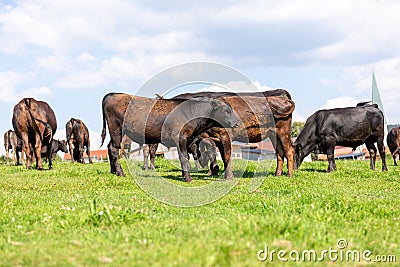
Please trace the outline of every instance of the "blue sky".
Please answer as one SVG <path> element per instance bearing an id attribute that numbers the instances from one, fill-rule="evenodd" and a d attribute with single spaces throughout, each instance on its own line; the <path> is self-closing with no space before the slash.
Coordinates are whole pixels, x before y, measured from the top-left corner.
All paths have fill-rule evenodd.
<path id="1" fill-rule="evenodd" d="M 400 123 L 400 117 L 398 88 L 400 83 L 400 1 L 312 1 L 308 0 L 288 1 L 204 1 L 194 4 L 190 1 L 148 1 L 97 0 L 89 1 L 61 0 L 0 1 L 0 130 L 4 132 L 11 128 L 12 107 L 23 97 L 34 97 L 48 102 L 54 108 L 58 122 L 58 137 L 64 138 L 65 123 L 72 117 L 81 118 L 91 131 L 94 150 L 98 147 L 101 128 L 101 99 L 107 92 L 116 91 L 134 93 L 147 79 L 168 67 L 192 61 L 210 61 L 228 65 L 240 71 L 264 88 L 285 88 L 291 93 L 296 104 L 295 120 L 304 120 L 318 109 L 348 106 L 371 98 L 372 71 L 375 72 L 388 123 Z M 5 153 L 1 138 L 0 154 Z"/>

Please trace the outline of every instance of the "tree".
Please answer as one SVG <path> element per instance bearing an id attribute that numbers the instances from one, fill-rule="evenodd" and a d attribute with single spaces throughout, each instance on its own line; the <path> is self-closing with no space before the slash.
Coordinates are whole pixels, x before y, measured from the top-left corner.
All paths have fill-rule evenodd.
<path id="1" fill-rule="evenodd" d="M 292 121 L 291 133 L 291 137 L 297 137 L 300 133 L 303 128 L 304 128 L 305 122 L 300 122 L 294 121 L 293 123 Z"/>

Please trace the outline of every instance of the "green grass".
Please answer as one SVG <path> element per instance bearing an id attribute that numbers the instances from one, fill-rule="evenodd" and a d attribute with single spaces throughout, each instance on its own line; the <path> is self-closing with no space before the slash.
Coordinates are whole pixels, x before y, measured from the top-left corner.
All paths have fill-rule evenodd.
<path id="1" fill-rule="evenodd" d="M 243 161 L 234 162 L 234 174 L 244 173 L 244 178 L 238 180 L 237 186 L 219 200 L 200 207 L 184 208 L 164 204 L 147 195 L 135 182 L 123 163 L 127 177 L 119 177 L 109 174 L 108 163 L 81 164 L 57 163 L 52 171 L 27 170 L 23 167 L 0 166 L 0 266 L 96 266 L 101 265 L 124 266 L 246 266 L 283 265 L 274 255 L 274 261 L 260 262 L 256 253 L 267 245 L 269 250 L 314 250 L 318 252 L 329 248 L 336 249 L 337 239 L 344 238 L 348 243 L 347 250 L 371 250 L 374 255 L 395 255 L 400 262 L 400 167 L 395 167 L 389 159 L 389 172 L 381 173 L 379 162 L 376 171 L 370 171 L 368 161 L 337 161 L 338 172 L 326 174 L 327 162 L 304 163 L 292 178 L 273 176 L 273 167 L 261 169 L 255 176 L 266 178 L 259 189 L 250 192 L 249 187 L 255 166 L 255 162 L 246 167 Z M 133 164 L 136 175 L 145 175 L 152 179 L 159 173 L 176 185 L 195 187 L 205 185 L 215 180 L 207 177 L 205 171 L 193 172 L 194 181 L 188 185 L 180 179 L 180 170 L 165 160 L 156 159 L 157 171 L 143 172 L 138 165 Z M 333 264 L 347 266 L 350 262 L 340 261 Z M 322 263 L 304 262 L 304 264 L 319 266 Z M 324 265 L 331 265 L 326 257 Z M 289 265 L 299 265 L 289 260 Z"/>

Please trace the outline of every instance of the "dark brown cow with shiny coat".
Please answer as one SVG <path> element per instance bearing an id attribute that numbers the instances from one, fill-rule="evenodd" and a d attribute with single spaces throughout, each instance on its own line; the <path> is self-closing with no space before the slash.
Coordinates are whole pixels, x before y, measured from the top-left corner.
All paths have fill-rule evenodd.
<path id="1" fill-rule="evenodd" d="M 243 142 L 260 142 L 269 136 L 276 150 L 277 158 L 277 168 L 275 173 L 276 177 L 282 175 L 283 164 L 285 156 L 287 158 L 288 174 L 291 178 L 293 174 L 294 160 L 294 148 L 290 138 L 291 134 L 291 129 L 292 115 L 295 105 L 291 98 L 290 94 L 284 89 L 278 89 L 261 92 L 238 93 L 222 92 L 209 92 L 189 93 L 175 96 L 179 98 L 190 98 L 202 96 L 215 97 L 225 101 L 230 104 L 235 112 L 239 115 L 244 127 L 240 127 L 232 130 L 233 140 Z M 223 144 L 228 137 L 226 130 L 222 128 L 214 128 L 207 131 L 206 133 L 215 143 L 219 149 L 225 166 L 230 161 L 231 155 L 231 148 Z M 273 117 L 273 122 L 266 120 L 268 116 Z"/>
<path id="2" fill-rule="evenodd" d="M 191 181 L 187 147 L 194 138 L 202 132 L 215 126 L 223 124 L 227 127 L 236 127 L 239 123 L 230 106 L 218 100 L 205 98 L 193 100 L 181 99 L 154 99 L 117 93 L 109 93 L 102 100 L 103 118 L 102 143 L 103 143 L 106 135 L 106 123 L 108 126 L 111 140 L 108 146 L 111 172 L 118 175 L 125 176 L 118 160 L 118 150 L 120 146 L 123 132 L 129 136 L 132 140 L 140 145 L 149 144 L 162 143 L 167 146 L 177 146 L 183 174 L 185 181 Z M 232 178 L 233 174 L 226 173 L 226 178 Z M 124 125 L 124 118 L 126 122 Z"/>
<path id="3" fill-rule="evenodd" d="M 14 130 L 18 138 L 22 139 L 23 143 L 23 150 L 27 157 L 26 163 L 26 167 L 30 168 L 32 158 L 30 151 L 30 146 L 31 144 L 36 160 L 36 168 L 40 170 L 43 169 L 41 157 L 41 150 L 43 146 L 47 146 L 47 157 L 49 160 L 49 169 L 52 169 L 52 153 L 50 145 L 57 128 L 57 121 L 54 112 L 46 102 L 36 100 L 32 98 L 24 98 L 14 106 L 12 121 Z"/>
<path id="4" fill-rule="evenodd" d="M 83 157 L 83 153 L 85 149 L 89 159 L 89 163 L 93 163 L 90 154 L 90 142 L 89 133 L 88 129 L 81 119 L 71 118 L 66 124 L 66 134 L 67 142 L 69 146 L 69 152 L 71 156 L 71 162 L 73 163 L 76 161 L 80 163 L 85 163 Z"/>
<path id="5" fill-rule="evenodd" d="M 396 157 L 399 156 L 400 156 L 400 128 L 396 127 L 397 128 L 392 128 L 390 132 L 388 133 L 387 138 L 387 144 L 392 155 L 394 161 L 394 165 L 397 166 Z"/>

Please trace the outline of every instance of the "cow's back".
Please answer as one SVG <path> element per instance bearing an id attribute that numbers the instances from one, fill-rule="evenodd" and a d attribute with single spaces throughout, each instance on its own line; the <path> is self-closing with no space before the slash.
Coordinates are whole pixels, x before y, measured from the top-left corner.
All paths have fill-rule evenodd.
<path id="1" fill-rule="evenodd" d="M 381 111 L 373 106 L 365 106 L 361 107 L 338 108 L 334 109 L 317 111 L 313 116 L 316 123 L 316 135 L 329 136 L 334 136 L 337 141 L 363 141 L 370 135 L 380 135 L 383 130 L 383 115 Z"/>

